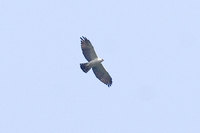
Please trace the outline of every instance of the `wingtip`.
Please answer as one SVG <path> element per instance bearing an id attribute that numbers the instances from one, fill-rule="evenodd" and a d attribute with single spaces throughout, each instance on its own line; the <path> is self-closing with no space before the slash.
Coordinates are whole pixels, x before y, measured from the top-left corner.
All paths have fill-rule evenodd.
<path id="1" fill-rule="evenodd" d="M 83 36 L 81 38 L 80 36 L 81 42 L 82 42 L 86 40 L 87 40 L 87 38 Z"/>
<path id="2" fill-rule="evenodd" d="M 112 79 L 111 82 L 106 85 L 109 87 L 113 86 L 112 85 Z"/>
<path id="3" fill-rule="evenodd" d="M 83 36 L 79 38 L 82 40 L 89 40 L 85 37 Z"/>
<path id="4" fill-rule="evenodd" d="M 80 37 L 81 41 L 85 40 L 84 39 L 83 37 L 84 36 Z"/>
<path id="5" fill-rule="evenodd" d="M 85 42 L 87 43 L 91 43 L 90 42 L 86 37 L 82 36 L 81 38 L 80 36 L 81 42 L 81 44 Z"/>

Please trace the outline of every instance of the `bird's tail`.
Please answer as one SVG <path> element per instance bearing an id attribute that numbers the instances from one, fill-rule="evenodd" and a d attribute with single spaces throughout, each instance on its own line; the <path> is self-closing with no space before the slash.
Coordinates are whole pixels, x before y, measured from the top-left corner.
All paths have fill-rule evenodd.
<path id="1" fill-rule="evenodd" d="M 92 68 L 87 64 L 89 63 L 81 63 L 80 66 L 82 70 L 86 73 Z"/>

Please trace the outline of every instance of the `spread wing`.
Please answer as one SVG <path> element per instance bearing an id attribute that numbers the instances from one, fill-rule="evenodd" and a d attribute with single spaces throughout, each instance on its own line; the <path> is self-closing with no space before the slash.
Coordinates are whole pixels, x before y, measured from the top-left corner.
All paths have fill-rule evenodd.
<path id="1" fill-rule="evenodd" d="M 101 63 L 100 64 L 92 68 L 93 71 L 96 77 L 102 82 L 107 85 L 108 85 L 109 88 L 112 84 L 112 79 L 108 72 L 107 72 Z"/>
<path id="2" fill-rule="evenodd" d="M 85 57 L 88 61 L 90 61 L 96 58 L 97 58 L 97 56 L 93 47 L 90 41 L 85 37 L 81 37 L 80 40 L 81 38 L 81 46 L 82 52 Z"/>

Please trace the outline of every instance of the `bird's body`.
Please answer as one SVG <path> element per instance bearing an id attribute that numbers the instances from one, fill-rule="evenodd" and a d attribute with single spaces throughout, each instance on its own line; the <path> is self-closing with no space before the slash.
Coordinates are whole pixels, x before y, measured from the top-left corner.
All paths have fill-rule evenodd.
<path id="1" fill-rule="evenodd" d="M 92 67 L 99 65 L 101 62 L 105 61 L 101 58 L 96 58 L 96 59 L 89 61 L 88 64 L 91 68 Z"/>
<path id="2" fill-rule="evenodd" d="M 100 58 L 96 58 L 92 60 L 87 63 L 81 63 L 80 66 L 82 70 L 86 73 L 92 68 L 99 65 L 99 64 L 104 60 Z"/>
<path id="3" fill-rule="evenodd" d="M 95 75 L 100 81 L 104 83 L 110 87 L 112 84 L 112 79 L 111 77 L 105 69 L 101 63 L 101 62 L 105 61 L 101 58 L 98 58 L 92 45 L 88 39 L 84 37 L 82 37 L 81 40 L 81 46 L 83 54 L 88 61 L 87 63 L 81 63 L 80 66 L 82 70 L 86 73 L 92 68 L 93 71 Z"/>

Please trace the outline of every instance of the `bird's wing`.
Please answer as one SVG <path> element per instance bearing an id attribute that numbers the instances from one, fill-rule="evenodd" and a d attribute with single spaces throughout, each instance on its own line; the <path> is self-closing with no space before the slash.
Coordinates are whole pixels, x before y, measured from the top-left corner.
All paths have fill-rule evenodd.
<path id="1" fill-rule="evenodd" d="M 80 40 L 81 38 L 81 46 L 82 52 L 85 57 L 88 61 L 90 61 L 96 58 L 97 58 L 97 56 L 93 47 L 90 41 L 85 37 L 81 37 Z"/>
<path id="2" fill-rule="evenodd" d="M 112 79 L 108 72 L 107 72 L 101 63 L 100 64 L 92 68 L 93 71 L 96 77 L 102 82 L 107 85 L 108 85 L 109 88 L 112 84 Z"/>

